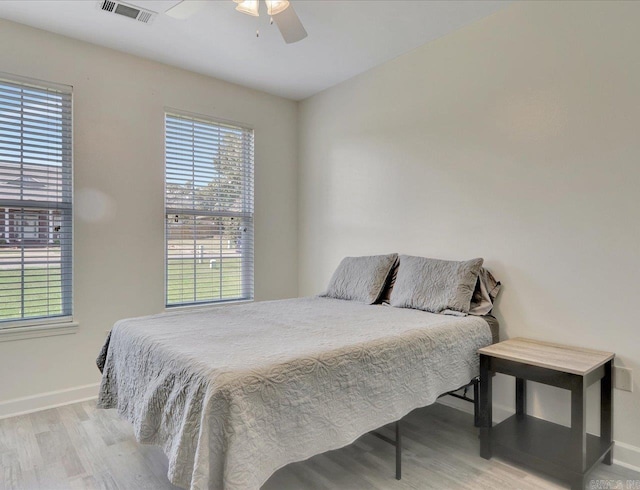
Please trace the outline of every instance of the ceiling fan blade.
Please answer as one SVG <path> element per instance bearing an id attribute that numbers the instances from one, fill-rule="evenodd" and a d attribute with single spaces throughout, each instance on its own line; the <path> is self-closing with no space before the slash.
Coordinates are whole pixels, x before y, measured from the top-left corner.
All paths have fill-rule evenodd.
<path id="1" fill-rule="evenodd" d="M 171 17 L 178 19 L 186 19 L 190 17 L 196 13 L 206 5 L 206 1 L 190 0 L 183 0 L 183 1 L 172 7 L 165 12 L 165 14 Z"/>
<path id="2" fill-rule="evenodd" d="M 293 7 L 291 4 L 285 10 L 273 16 L 274 21 L 278 27 L 286 43 L 289 44 L 297 42 L 307 37 L 307 33 Z"/>

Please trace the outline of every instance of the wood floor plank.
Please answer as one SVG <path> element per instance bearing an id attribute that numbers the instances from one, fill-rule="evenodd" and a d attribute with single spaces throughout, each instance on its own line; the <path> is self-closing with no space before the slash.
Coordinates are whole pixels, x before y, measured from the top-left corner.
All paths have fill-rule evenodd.
<path id="1" fill-rule="evenodd" d="M 101 490 L 125 490 L 120 488 L 114 479 L 110 472 L 105 472 L 103 473 L 99 473 L 92 475 L 93 480 L 97 486 Z"/>
<path id="2" fill-rule="evenodd" d="M 85 474 L 92 475 L 106 471 L 108 468 L 103 459 L 104 446 L 101 444 L 96 444 L 96 440 L 92 438 L 92 433 L 86 430 L 87 426 L 85 423 L 88 419 L 83 409 L 82 411 L 85 415 L 84 419 L 79 417 L 75 406 L 71 406 L 72 410 L 60 409 L 60 418 L 62 430 L 67 434 L 70 446 L 77 448 L 76 454 L 80 466 L 84 468 Z"/>
<path id="3" fill-rule="evenodd" d="M 52 464 L 61 463 L 65 470 L 68 477 L 72 478 L 85 473 L 85 470 L 79 458 L 75 448 L 71 443 L 68 433 L 62 424 L 52 430 L 35 434 L 36 439 L 44 464 Z"/>
<path id="4" fill-rule="evenodd" d="M 291 464 L 277 471 L 264 485 L 263 490 L 421 490 L 454 488 L 461 490 L 556 490 L 569 488 L 566 484 L 499 459 L 483 460 L 479 455 L 478 430 L 474 428 L 471 415 L 437 404 L 413 412 L 403 419 L 403 479 L 395 481 L 394 448 L 372 435 L 364 435 L 350 446 L 315 456 L 305 461 Z M 119 419 L 114 410 L 97 410 L 91 401 L 0 421 L 0 490 L 178 490 L 166 477 L 168 462 L 160 448 L 137 444 L 130 423 Z M 607 480 L 625 485 L 627 480 L 636 480 L 640 486 L 640 473 L 621 467 L 600 465 L 592 475 L 593 480 Z M 385 434 L 392 436 L 392 432 L 385 429 Z"/>
<path id="5" fill-rule="evenodd" d="M 89 420 L 89 417 L 86 411 L 85 412 L 84 404 L 80 403 L 78 403 L 70 406 L 77 419 L 78 420 L 82 422 L 83 421 Z"/>
<path id="6" fill-rule="evenodd" d="M 13 452 L 5 451 L 0 454 L 0 488 L 6 489 L 8 490 L 19 489 L 22 481 L 23 480 L 20 466 L 17 454 Z"/>
<path id="7" fill-rule="evenodd" d="M 59 413 L 57 409 L 50 409 L 29 414 L 28 417 L 30 419 L 33 430 L 36 434 L 52 430 L 59 426 L 60 421 L 59 417 Z"/>
<path id="8" fill-rule="evenodd" d="M 7 420 L 11 429 L 11 438 L 7 443 L 14 444 L 13 448 L 17 454 L 22 476 L 21 486 L 27 488 L 37 488 L 38 484 L 37 477 L 37 470 L 43 467 L 44 465 L 37 442 L 31 416 L 29 415 L 24 415 Z"/>

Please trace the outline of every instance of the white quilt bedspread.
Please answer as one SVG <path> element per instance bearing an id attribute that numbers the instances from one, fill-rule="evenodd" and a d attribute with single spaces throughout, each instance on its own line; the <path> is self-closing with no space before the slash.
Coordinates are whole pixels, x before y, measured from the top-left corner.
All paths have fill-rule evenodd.
<path id="1" fill-rule="evenodd" d="M 110 336 L 98 402 L 99 408 L 114 408 L 132 423 L 139 443 L 161 445 L 169 459 L 168 479 L 177 486 L 193 489 L 249 490 L 258 488 L 280 467 L 350 443 L 363 434 L 400 418 L 413 409 L 433 403 L 439 395 L 462 386 L 478 374 L 478 348 L 491 344 L 491 331 L 483 318 L 443 316 L 421 311 L 314 297 L 222 307 L 212 307 L 117 321 Z"/>

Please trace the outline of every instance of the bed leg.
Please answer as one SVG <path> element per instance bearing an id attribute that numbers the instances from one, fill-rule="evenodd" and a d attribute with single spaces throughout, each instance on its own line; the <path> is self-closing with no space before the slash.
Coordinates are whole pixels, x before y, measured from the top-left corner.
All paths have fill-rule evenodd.
<path id="1" fill-rule="evenodd" d="M 402 453 L 401 438 L 400 425 L 400 421 L 395 422 L 396 442 L 396 479 L 399 480 L 401 479 Z"/>
<path id="2" fill-rule="evenodd" d="M 480 427 L 480 421 L 479 398 L 479 378 L 475 378 L 472 382 L 473 386 L 473 394 L 474 416 L 474 427 Z"/>

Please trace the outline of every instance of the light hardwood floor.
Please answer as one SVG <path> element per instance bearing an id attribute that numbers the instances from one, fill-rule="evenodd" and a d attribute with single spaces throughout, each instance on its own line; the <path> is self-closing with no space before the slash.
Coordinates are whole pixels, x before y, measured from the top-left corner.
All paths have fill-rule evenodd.
<path id="1" fill-rule="evenodd" d="M 265 485 L 262 490 L 333 489 L 559 489 L 568 487 L 544 476 L 529 472 L 497 459 L 487 461 L 480 458 L 477 431 L 473 426 L 471 415 L 438 404 L 412 412 L 403 421 L 404 440 L 403 477 L 400 482 L 394 479 L 394 449 L 374 436 L 366 435 L 348 447 L 316 456 L 306 461 L 289 465 L 275 473 Z M 135 441 L 130 425 L 117 417 L 113 410 L 96 410 L 94 402 L 85 402 L 0 421 L 0 489 L 119 489 L 124 490 L 151 489 L 155 490 L 176 489 L 166 478 L 167 461 L 160 448 L 140 445 Z M 596 482 L 586 488 L 626 488 L 626 480 L 635 479 L 640 483 L 640 474 L 614 465 L 610 467 L 601 465 L 591 477 L 596 480 L 609 480 L 608 487 Z"/>

